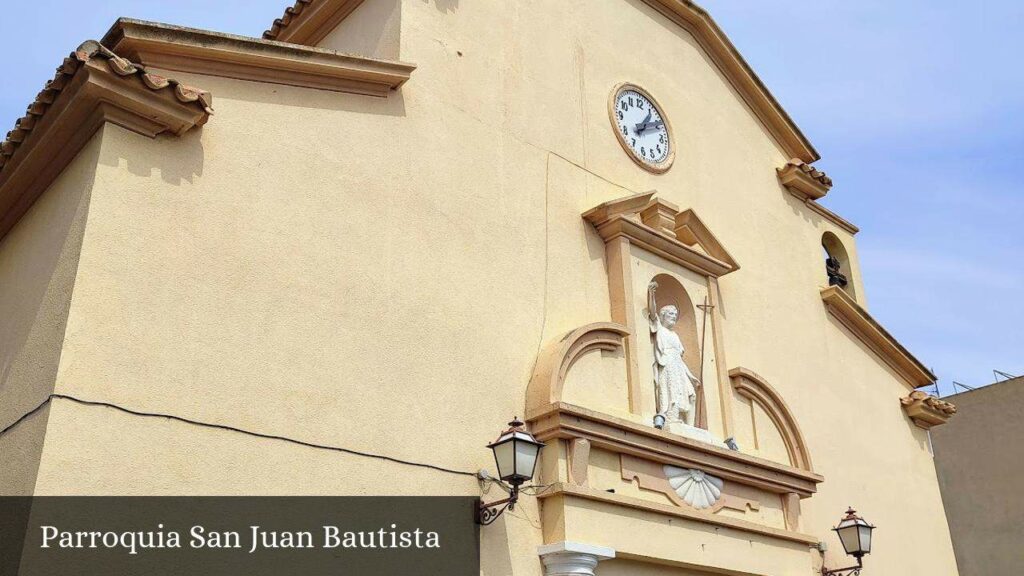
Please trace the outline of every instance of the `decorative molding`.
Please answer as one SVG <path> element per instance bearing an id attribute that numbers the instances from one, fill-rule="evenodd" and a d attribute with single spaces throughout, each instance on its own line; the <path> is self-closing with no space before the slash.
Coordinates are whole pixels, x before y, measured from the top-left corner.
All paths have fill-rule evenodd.
<path id="1" fill-rule="evenodd" d="M 736 262 L 692 210 L 680 211 L 675 205 L 660 199 L 654 199 L 654 191 L 632 195 L 604 203 L 586 212 L 582 216 L 595 227 L 606 244 L 620 238 L 626 238 L 632 244 L 705 276 L 718 277 L 740 269 Z"/>
<path id="2" fill-rule="evenodd" d="M 911 389 L 933 384 L 937 378 L 933 374 L 842 289 L 834 286 L 821 289 L 821 296 L 827 310 L 834 317 L 858 339 L 906 381 Z"/>
<path id="3" fill-rule="evenodd" d="M 408 80 L 416 66 L 407 63 L 354 56 L 328 50 L 189 28 L 123 18 L 118 20 L 104 38 L 104 42 L 119 54 L 155 68 L 253 81 L 384 97 Z"/>
<path id="4" fill-rule="evenodd" d="M 663 493 L 678 506 L 687 506 L 698 510 L 702 508 L 694 505 L 678 492 L 667 473 L 667 469 L 682 470 L 682 469 L 657 463 L 625 454 L 620 457 L 621 478 L 628 481 L 636 481 L 640 488 L 657 492 Z M 760 502 L 722 492 L 719 498 L 709 506 L 703 508 L 706 513 L 714 513 L 723 508 L 727 508 L 743 512 L 750 510 L 756 511 L 760 509 Z"/>
<path id="5" fill-rule="evenodd" d="M 782 496 L 782 500 L 784 519 L 787 530 L 798 532 L 802 530 L 800 521 L 801 511 L 801 506 L 799 494 L 794 493 L 789 493 Z"/>
<path id="6" fill-rule="evenodd" d="M 649 5 L 667 18 L 692 34 L 705 50 L 723 74 L 766 127 L 788 156 L 812 163 L 821 158 L 813 146 L 747 63 L 707 12 L 689 0 L 643 0 Z"/>
<path id="7" fill-rule="evenodd" d="M 605 244 L 610 310 L 611 319 L 629 330 L 638 326 L 638 309 L 635 305 L 631 259 L 630 241 L 622 236 L 609 242 Z M 624 347 L 626 366 L 629 409 L 631 413 L 638 414 L 643 410 L 643 388 L 641 383 L 645 381 L 641 374 L 639 363 L 640 354 L 639 347 L 639 339 L 636 334 L 630 333 L 624 339 Z"/>
<path id="8" fill-rule="evenodd" d="M 779 494 L 794 492 L 806 498 L 816 491 L 816 485 L 823 481 L 823 477 L 815 473 L 697 441 L 630 421 L 559 401 L 545 408 L 528 410 L 527 418 L 536 437 L 543 441 L 554 439 L 574 440 L 580 438 L 588 440 L 593 447 L 682 468 L 697 468 L 721 478 Z"/>
<path id="9" fill-rule="evenodd" d="M 296 0 L 295 4 L 286 8 L 282 17 L 275 19 L 270 28 L 263 33 L 263 39 L 306 45 L 315 45 L 328 34 L 361 4 L 365 0 Z"/>
<path id="10" fill-rule="evenodd" d="M 817 537 L 793 531 L 766 526 L 749 521 L 690 509 L 667 504 L 662 504 L 629 496 L 621 495 L 591 488 L 571 485 L 559 482 L 551 486 L 536 497 L 547 505 L 553 500 L 559 498 L 571 499 L 576 498 L 598 502 L 615 506 L 620 506 L 663 515 L 677 517 L 713 525 L 776 538 L 811 545 L 815 544 L 819 541 Z"/>
<path id="11" fill-rule="evenodd" d="M 718 385 L 723 434 L 725 438 L 734 437 L 734 431 L 732 397 L 730 380 L 727 370 L 727 362 L 724 342 L 722 310 L 720 299 L 720 289 L 716 278 L 708 277 L 707 289 L 711 308 L 711 316 L 712 344 L 716 360 L 715 367 Z"/>
<path id="12" fill-rule="evenodd" d="M 832 186 L 832 180 L 823 172 L 797 158 L 788 161 L 785 166 L 777 169 L 778 178 L 781 184 L 792 194 L 801 200 L 817 200 L 824 197 Z"/>
<path id="13" fill-rule="evenodd" d="M 836 226 L 852 235 L 859 233 L 859 228 L 852 223 L 815 201 L 808 199 L 803 202 L 808 208 L 817 213 Z"/>
<path id="14" fill-rule="evenodd" d="M 568 477 L 570 482 L 575 485 L 588 486 L 588 475 L 590 451 L 590 443 L 587 439 L 578 438 L 569 442 L 568 451 Z"/>
<path id="15" fill-rule="evenodd" d="M 834 212 L 821 205 L 817 201 L 825 196 L 832 187 L 833 182 L 825 173 L 818 170 L 809 164 L 797 158 L 793 158 L 787 162 L 785 166 L 777 169 L 777 175 L 780 182 L 790 194 L 806 205 L 810 209 L 841 229 L 851 234 L 859 233 L 859 228 Z"/>
<path id="16" fill-rule="evenodd" d="M 539 546 L 538 553 L 544 567 L 545 576 L 594 576 L 597 564 L 601 561 L 615 558 L 615 550 L 608 547 L 565 541 Z"/>
<path id="17" fill-rule="evenodd" d="M 737 393 L 749 399 L 759 405 L 768 415 L 778 430 L 782 438 L 789 456 L 791 465 L 804 470 L 811 471 L 812 467 L 811 459 L 806 442 L 792 413 L 779 393 L 763 378 L 752 371 L 742 367 L 730 369 L 729 374 L 733 389 Z"/>
<path id="18" fill-rule="evenodd" d="M 919 427 L 926 430 L 945 423 L 957 412 L 956 405 L 921 391 L 914 391 L 900 400 L 902 406 L 908 417 Z"/>
<path id="19" fill-rule="evenodd" d="M 608 322 L 599 322 L 584 326 L 568 333 L 556 342 L 548 346 L 542 351 L 527 388 L 527 410 L 538 409 L 561 401 L 566 374 L 577 359 L 586 353 L 597 350 L 611 351 L 622 347 L 624 338 L 629 335 L 629 330 L 619 324 Z"/>
<path id="20" fill-rule="evenodd" d="M 638 212 L 640 220 L 642 223 L 672 238 L 677 238 L 675 221 L 677 216 L 681 210 L 677 205 L 661 198 L 652 198 L 645 207 Z M 696 242 L 693 240 L 688 243 L 691 246 Z M 614 200 L 611 204 L 615 204 Z"/>
<path id="21" fill-rule="evenodd" d="M 711 508 L 724 501 L 723 496 L 724 481 L 701 470 L 681 468 L 666 465 L 662 467 L 671 488 L 678 498 L 686 504 L 699 510 Z"/>
<path id="22" fill-rule="evenodd" d="M 55 76 L 39 94 L 0 147 L 0 239 L 6 234 L 91 138 L 100 127 L 109 122 L 151 138 L 163 133 L 180 135 L 195 127 L 204 125 L 212 113 L 212 97 L 209 93 L 148 72 L 145 68 L 118 56 L 95 41 L 87 41 L 62 62 Z"/>

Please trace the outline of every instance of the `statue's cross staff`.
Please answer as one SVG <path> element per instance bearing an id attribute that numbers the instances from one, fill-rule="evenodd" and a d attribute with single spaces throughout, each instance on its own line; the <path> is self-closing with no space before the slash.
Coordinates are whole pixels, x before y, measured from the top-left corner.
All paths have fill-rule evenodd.
<path id="1" fill-rule="evenodd" d="M 704 298 L 704 303 L 696 306 L 698 308 L 703 312 L 701 339 L 700 378 L 701 383 L 703 387 L 704 370 L 705 350 L 707 324 L 708 310 L 716 307 L 709 303 L 707 294 Z M 707 410 L 701 402 L 701 412 Z M 703 398 L 703 392 L 701 396 Z"/>

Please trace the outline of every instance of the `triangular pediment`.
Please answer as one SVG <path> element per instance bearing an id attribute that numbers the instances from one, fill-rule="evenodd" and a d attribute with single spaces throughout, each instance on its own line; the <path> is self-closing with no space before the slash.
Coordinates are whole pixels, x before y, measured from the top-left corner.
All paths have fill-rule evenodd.
<path id="1" fill-rule="evenodd" d="M 812 163 L 819 159 L 819 155 L 810 142 L 774 97 L 717 24 L 706 11 L 690 0 L 642 0 L 671 22 L 689 32 L 772 135 L 787 155 L 807 163 Z M 314 46 L 362 4 L 373 0 L 294 0 L 294 4 L 286 8 L 283 15 L 275 20 L 263 35 L 265 39 Z M 621 2 L 621 10 L 636 9 L 628 2 Z"/>
<path id="2" fill-rule="evenodd" d="M 698 249 L 710 256 L 728 264 L 735 269 L 739 267 L 737 263 L 724 247 L 692 209 L 688 209 L 676 215 L 676 226 L 675 231 L 677 239 L 694 249 Z"/>
<path id="3" fill-rule="evenodd" d="M 718 277 L 739 269 L 738 263 L 692 209 L 682 209 L 670 202 L 656 197 L 656 191 L 632 195 L 600 204 L 582 215 L 584 219 L 591 223 L 606 242 L 618 237 L 626 237 L 634 244 L 683 266 L 709 276 Z"/>

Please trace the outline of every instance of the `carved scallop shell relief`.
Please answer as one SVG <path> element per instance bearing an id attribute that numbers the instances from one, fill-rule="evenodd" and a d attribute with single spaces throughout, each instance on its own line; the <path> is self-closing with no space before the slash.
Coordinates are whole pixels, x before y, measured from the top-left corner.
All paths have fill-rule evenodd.
<path id="1" fill-rule="evenodd" d="M 664 466 L 664 471 L 671 487 L 681 499 L 689 505 L 699 510 L 710 508 L 720 499 L 722 494 L 723 480 L 705 473 L 704 471 L 696 469 L 687 469 L 670 466 Z"/>

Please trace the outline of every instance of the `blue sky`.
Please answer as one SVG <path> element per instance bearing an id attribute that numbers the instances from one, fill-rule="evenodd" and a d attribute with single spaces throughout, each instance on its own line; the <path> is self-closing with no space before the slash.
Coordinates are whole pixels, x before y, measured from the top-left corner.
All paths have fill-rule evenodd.
<path id="1" fill-rule="evenodd" d="M 939 375 L 942 394 L 952 393 L 952 380 L 975 386 L 993 381 L 992 369 L 1024 375 L 1024 269 L 1020 252 L 1024 247 L 1024 47 L 1024 2 L 998 0 L 970 6 L 961 0 L 768 2 L 751 0 L 703 0 L 703 4 L 823 155 L 819 164 L 837 183 L 824 203 L 862 228 L 857 241 L 870 310 L 874 316 Z M 10 55 L 0 88 L 0 128 L 9 129 L 63 58 L 84 39 L 101 37 L 118 15 L 257 36 L 279 15 L 290 0 L 111 0 L 87 5 L 67 0 L 38 0 L 19 4 L 16 13 L 0 19 L 0 35 Z"/>

